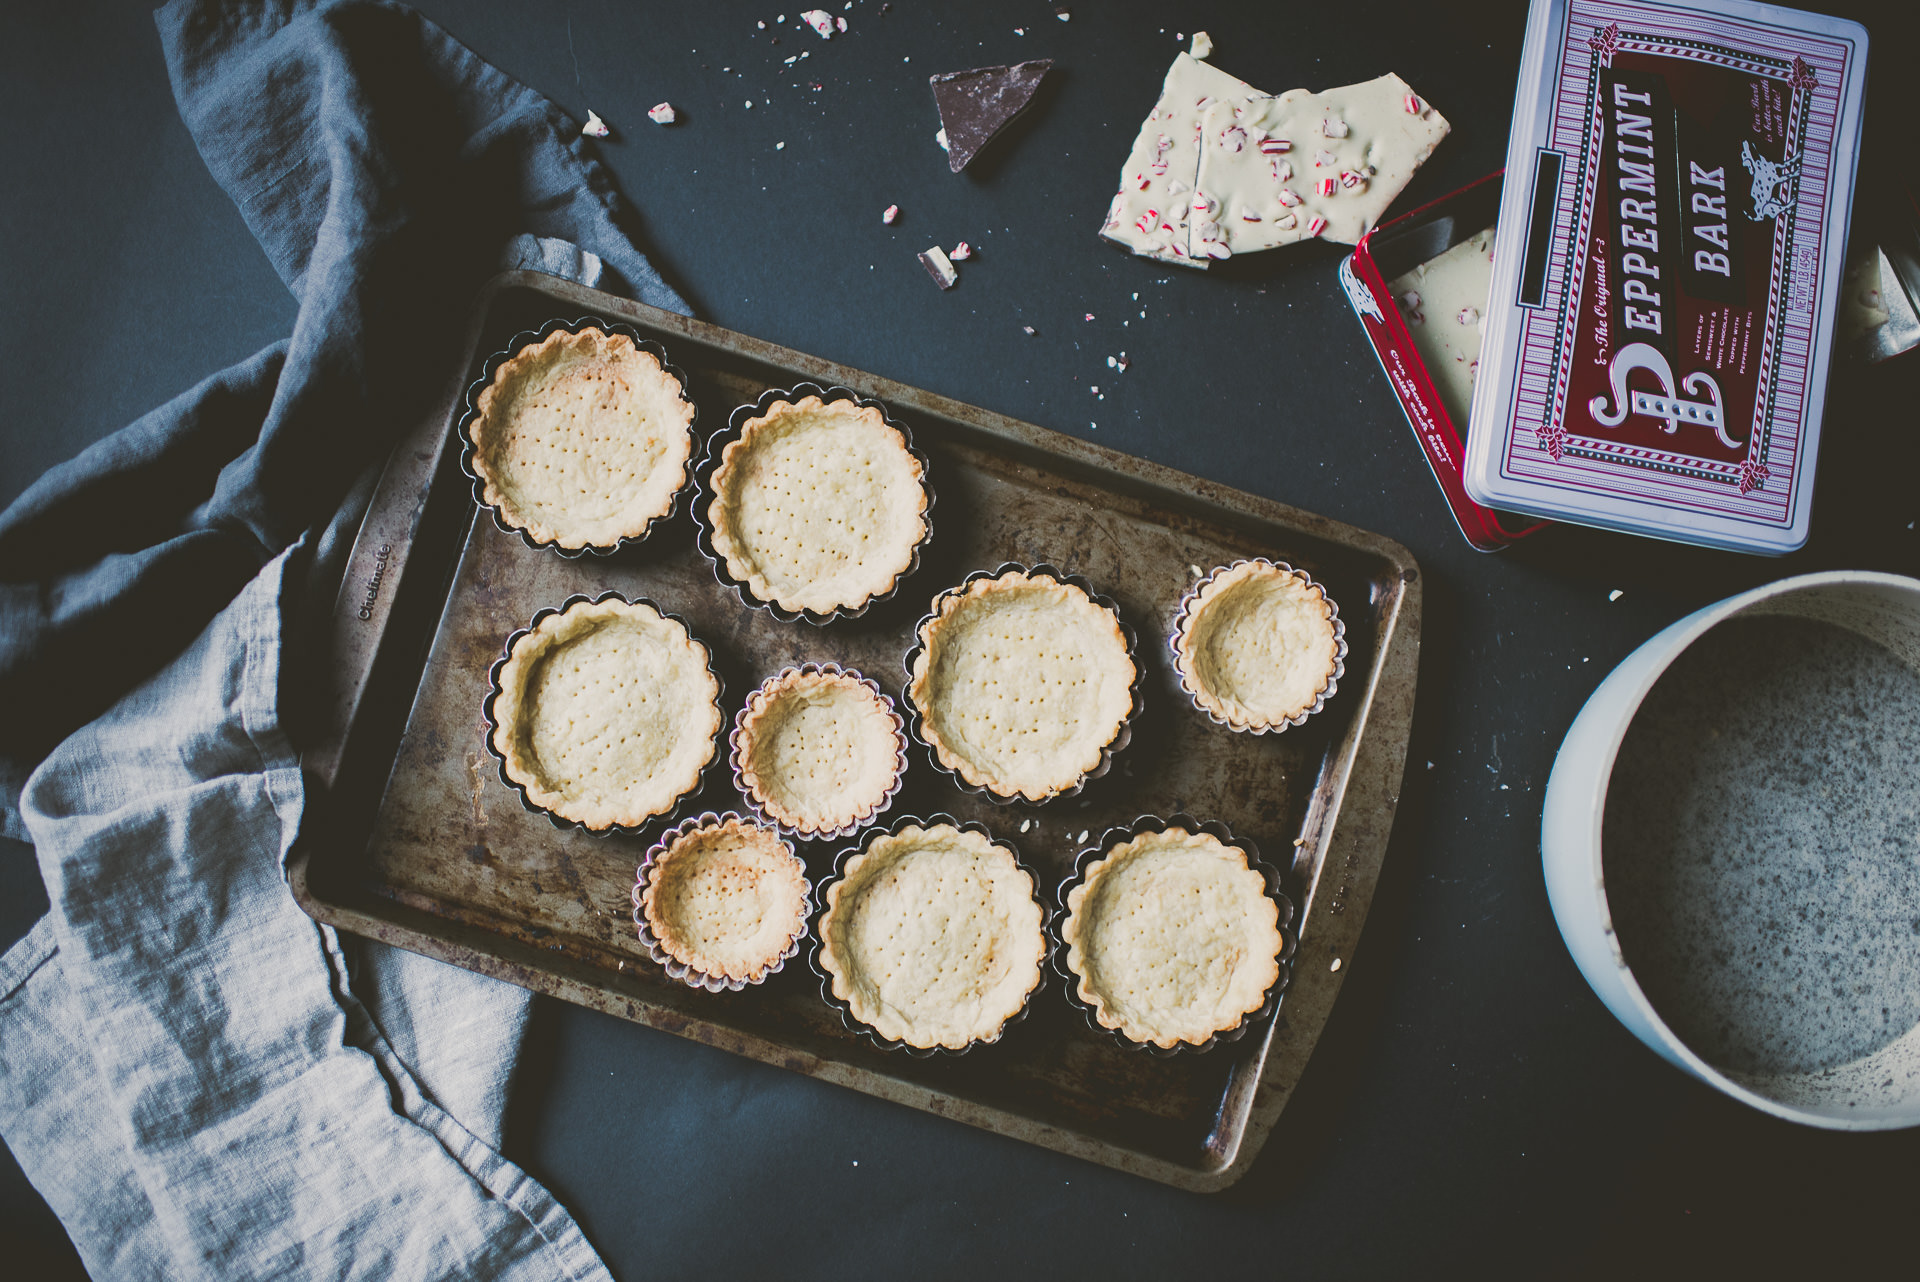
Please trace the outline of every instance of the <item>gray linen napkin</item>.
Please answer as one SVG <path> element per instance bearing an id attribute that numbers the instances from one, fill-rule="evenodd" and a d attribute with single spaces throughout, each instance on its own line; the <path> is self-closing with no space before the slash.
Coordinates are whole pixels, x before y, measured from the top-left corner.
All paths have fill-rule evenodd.
<path id="1" fill-rule="evenodd" d="M 157 15 L 179 108 L 207 162 L 301 304 L 293 336 L 211 379 L 44 477 L 0 518 L 0 790 L 8 829 L 33 841 L 51 911 L 0 962 L 0 1131 L 97 1278 L 606 1277 L 603 1266 L 566 1210 L 497 1152 L 505 1092 L 529 1000 L 523 990 L 319 927 L 290 900 L 281 866 L 308 803 L 289 712 L 311 677 L 294 642 L 304 601 L 329 599 L 372 469 L 426 408 L 457 354 L 461 314 L 507 244 L 509 261 L 626 288 L 653 304 L 686 311 L 616 224 L 617 196 L 569 119 L 404 7 L 365 0 L 284 1 L 240 7 L 176 0 Z"/>

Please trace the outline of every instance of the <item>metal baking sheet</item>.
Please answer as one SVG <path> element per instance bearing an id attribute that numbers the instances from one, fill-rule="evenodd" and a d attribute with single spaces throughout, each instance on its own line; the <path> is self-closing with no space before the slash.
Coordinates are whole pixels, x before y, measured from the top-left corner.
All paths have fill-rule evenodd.
<path id="1" fill-rule="evenodd" d="M 1335 1001 L 1369 906 L 1400 790 L 1417 666 L 1421 586 L 1414 560 L 1392 540 L 840 365 L 535 273 L 507 273 L 486 287 L 470 322 L 467 365 L 450 373 L 438 410 L 394 453 L 359 535 L 334 615 L 327 721 L 305 764 L 326 792 L 290 861 L 290 882 L 301 905 L 320 920 L 679 1035 L 1190 1190 L 1219 1190 L 1243 1174 L 1286 1105 Z M 748 992 L 712 994 L 669 981 L 634 936 L 629 897 L 636 866 L 655 833 L 603 836 L 556 828 L 503 786 L 482 739 L 487 672 L 507 636 L 543 607 L 613 588 L 681 615 L 713 650 L 728 714 L 763 677 L 789 664 L 832 661 L 861 669 L 897 699 L 912 626 L 936 594 L 978 568 L 1046 561 L 1085 576 L 1116 601 L 1139 637 L 1146 706 L 1111 771 L 1076 796 L 1040 805 L 1001 805 L 962 791 L 915 746 L 905 785 L 889 815 L 946 813 L 983 823 L 1037 871 L 1046 898 L 1070 872 L 1080 835 L 1175 810 L 1218 821 L 1259 843 L 1300 908 L 1294 978 L 1275 1015 L 1240 1040 L 1207 1053 L 1155 1058 L 1093 1032 L 1049 973 L 1027 1018 L 997 1043 L 954 1058 L 887 1054 L 847 1031 L 806 967 L 793 964 Z M 703 434 L 766 389 L 811 380 L 884 400 L 929 458 L 936 497 L 932 543 L 898 595 L 859 618 L 817 627 L 746 608 L 697 551 L 688 502 L 637 548 L 571 560 L 529 548 L 476 509 L 453 439 L 468 383 L 511 337 L 557 316 L 621 320 L 661 343 L 690 378 Z M 1215 727 L 1181 695 L 1163 639 L 1181 596 L 1198 572 L 1251 555 L 1288 561 L 1327 586 L 1348 626 L 1347 674 L 1324 711 L 1286 734 L 1250 736 Z M 713 769 L 693 807 L 740 808 L 727 769 Z M 845 842 L 797 843 L 816 879 Z"/>

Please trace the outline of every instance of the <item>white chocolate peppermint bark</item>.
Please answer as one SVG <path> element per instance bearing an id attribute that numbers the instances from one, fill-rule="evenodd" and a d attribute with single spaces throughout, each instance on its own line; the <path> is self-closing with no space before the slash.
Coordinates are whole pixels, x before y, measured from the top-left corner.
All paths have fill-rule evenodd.
<path id="1" fill-rule="evenodd" d="M 1142 255 L 1204 268 L 1205 260 L 1194 262 L 1189 255 L 1189 215 L 1194 198 L 1193 185 L 1199 161 L 1201 117 L 1213 103 L 1263 97 L 1260 91 L 1184 52 L 1176 57 L 1167 75 L 1160 98 L 1140 130 L 1121 175 L 1120 187 L 1112 202 L 1102 235 Z"/>
<path id="2" fill-rule="evenodd" d="M 1424 365 L 1434 381 L 1442 403 L 1457 431 L 1465 436 L 1482 339 L 1482 324 L 1491 286 L 1494 228 L 1488 228 L 1388 283 Z"/>
<path id="3" fill-rule="evenodd" d="M 1353 245 L 1373 227 L 1451 126 L 1395 74 L 1373 80 L 1311 94 L 1300 91 L 1238 103 L 1219 102 L 1209 107 L 1201 121 L 1202 142 L 1196 176 L 1196 210 L 1209 206 L 1208 216 L 1195 215 L 1188 252 L 1214 257 L 1261 250 L 1316 237 Z"/>

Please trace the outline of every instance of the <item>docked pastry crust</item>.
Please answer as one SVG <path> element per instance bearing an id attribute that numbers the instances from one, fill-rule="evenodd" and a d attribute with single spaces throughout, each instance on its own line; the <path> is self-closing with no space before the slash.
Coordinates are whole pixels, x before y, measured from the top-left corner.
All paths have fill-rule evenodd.
<path id="1" fill-rule="evenodd" d="M 706 649 L 679 623 L 646 604 L 610 598 L 580 603 L 546 617 L 516 641 L 498 672 L 492 743 L 510 779 L 524 788 L 531 803 L 587 827 L 634 826 L 665 812 L 699 784 L 701 772 L 716 754 L 721 712 Z"/>
<path id="2" fill-rule="evenodd" d="M 1261 872 L 1249 867 L 1246 853 L 1211 836 L 1174 827 L 1162 832 L 1145 832 L 1117 845 L 1087 867 L 1082 881 L 1069 892 L 1061 933 L 1080 999 L 1092 1008 L 1099 1023 L 1136 1042 L 1171 1048 L 1182 1043 L 1199 1045 L 1260 1009 L 1280 973 L 1279 958 L 1284 946 L 1277 908 Z"/>
<path id="3" fill-rule="evenodd" d="M 675 496 L 686 482 L 695 408 L 679 382 L 652 353 L 638 348 L 630 337 L 589 327 L 576 332 L 558 330 L 503 362 L 476 400 L 476 414 L 468 428 L 473 447 L 472 467 L 483 484 L 483 499 L 499 511 L 502 521 L 536 541 L 568 548 L 605 547 L 644 534 L 652 521 L 671 512 Z"/>
<path id="4" fill-rule="evenodd" d="M 923 827 L 914 823 L 874 838 L 845 864 L 841 878 L 828 887 L 820 926 L 820 966 L 829 975 L 834 997 L 883 1038 L 919 1048 L 963 1049 L 972 1043 L 997 1039 L 1006 1022 L 1018 1014 L 1039 982 L 1046 944 L 1032 878 L 1009 850 L 979 833 L 942 823 Z"/>
<path id="5" fill-rule="evenodd" d="M 702 975 L 753 983 L 784 961 L 806 929 L 808 887 L 802 862 L 774 830 L 729 815 L 676 836 L 648 867 L 638 898 L 641 914 L 663 952 Z"/>
<path id="6" fill-rule="evenodd" d="M 746 585 L 753 597 L 788 610 L 824 613 L 856 608 L 887 592 L 912 565 L 915 551 L 926 534 L 928 501 L 921 464 L 878 408 L 808 395 L 795 402 L 776 400 L 764 414 L 745 421 L 739 437 L 726 445 L 711 481 L 713 495 L 706 510 L 714 548 L 731 578 Z"/>
<path id="7" fill-rule="evenodd" d="M 736 767 L 746 794 L 772 820 L 802 835 L 845 831 L 872 818 L 889 799 L 902 769 L 905 744 L 899 714 L 869 681 L 833 668 L 822 670 L 789 669 L 766 682 L 749 697 L 734 738 Z"/>
<path id="8" fill-rule="evenodd" d="M 1117 617 L 1078 587 L 1042 574 L 1013 570 L 943 595 L 919 632 L 921 647 L 914 657 L 907 694 L 921 714 L 921 733 L 941 764 L 969 783 L 1001 796 L 1040 801 L 1072 787 L 1096 767 L 1131 715 L 1136 668 Z"/>
<path id="9" fill-rule="evenodd" d="M 1299 572 L 1266 560 L 1249 560 L 1215 572 L 1193 595 L 1174 640 L 1175 666 L 1184 687 L 1199 707 L 1236 729 L 1261 730 L 1299 721 L 1318 708 L 1334 687 L 1342 652 L 1334 608 L 1323 589 Z"/>

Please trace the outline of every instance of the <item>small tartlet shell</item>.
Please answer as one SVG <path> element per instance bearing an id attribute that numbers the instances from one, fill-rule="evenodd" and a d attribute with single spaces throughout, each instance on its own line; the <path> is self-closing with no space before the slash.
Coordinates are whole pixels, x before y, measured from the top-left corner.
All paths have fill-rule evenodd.
<path id="1" fill-rule="evenodd" d="M 1333 599 L 1308 574 L 1284 563 L 1255 557 L 1218 568 L 1201 578 L 1182 596 L 1168 641 L 1181 687 L 1196 707 L 1218 725 L 1253 734 L 1277 733 L 1300 724 L 1323 707 L 1337 689 L 1348 651 L 1344 624 Z M 1235 608 L 1243 609 L 1256 594 L 1278 604 L 1298 644 L 1292 654 L 1254 654 L 1249 666 L 1264 674 L 1290 664 L 1294 688 L 1257 707 L 1246 698 L 1252 691 L 1224 689 L 1211 677 L 1207 643 L 1217 628 L 1230 625 Z M 1267 628 L 1269 639 L 1280 639 L 1277 629 Z"/>
<path id="2" fill-rule="evenodd" d="M 1115 754 L 1131 741 L 1131 721 L 1142 711 L 1143 668 L 1134 656 L 1135 637 L 1112 600 L 1097 593 L 1083 576 L 1063 573 L 1051 565 L 1007 563 L 992 571 L 978 571 L 937 597 L 914 630 L 914 642 L 904 660 L 911 733 L 928 748 L 934 765 L 954 778 L 959 787 L 999 803 L 1040 802 L 1077 794 L 1089 780 L 1105 775 Z M 996 599 L 1011 601 L 1037 594 L 1051 598 L 1105 647 L 1105 653 L 1052 657 L 1085 659 L 1065 666 L 1078 669 L 1075 684 L 1098 681 L 1092 728 L 1075 744 L 1040 744 L 1066 760 L 1021 768 L 1039 772 L 1032 778 L 1006 778 L 964 745 L 951 742 L 946 722 L 954 710 L 938 685 L 942 676 L 1000 688 L 957 659 L 947 662 L 956 619 L 962 627 Z M 1036 666 L 1018 656 L 989 665 L 1006 673 L 1009 685 L 1039 680 L 1044 688 L 1051 665 Z M 1064 723 L 1056 708 L 1043 708 L 1042 700 L 1015 699 L 1030 706 L 1028 732 L 1039 734 Z M 1062 671 L 1054 683 L 1063 687 L 1074 673 Z M 1113 660 L 1113 672 L 1098 666 L 1102 660 Z"/>
<path id="3" fill-rule="evenodd" d="M 757 815 L 786 834 L 806 840 L 847 837 L 869 824 L 891 804 L 901 785 L 907 763 L 905 723 L 894 704 L 873 680 L 837 664 L 806 664 L 781 670 L 750 694 L 736 718 L 730 741 L 734 783 Z M 782 786 L 781 776 L 794 764 L 777 760 L 781 731 L 795 730 L 796 704 L 816 703 L 831 698 L 857 721 L 853 726 L 843 721 L 816 727 L 825 740 L 812 745 L 820 764 L 837 771 L 844 762 L 855 767 L 854 776 L 813 807 L 803 806 L 792 797 L 793 788 Z M 862 746 L 844 742 L 850 733 L 867 740 Z"/>
<path id="4" fill-rule="evenodd" d="M 831 878 L 821 884 L 811 963 L 822 982 L 822 996 L 850 1029 L 880 1048 L 922 1057 L 940 1053 L 956 1054 L 1000 1040 L 1009 1026 L 1024 1018 L 1041 983 L 1048 944 L 1036 880 L 1008 844 L 994 840 L 984 826 L 940 814 L 928 818 L 902 817 L 887 828 L 870 830 L 860 845 L 840 852 Z M 948 998 L 970 997 L 972 1011 L 942 1010 L 937 998 L 915 1006 L 927 987 L 945 984 Z M 911 969 L 890 992 L 878 987 L 896 975 L 889 970 L 873 981 L 862 962 Z M 956 972 L 983 964 L 991 967 L 985 988 Z M 848 958 L 861 942 L 878 944 L 879 952 L 866 958 Z M 952 880 L 974 893 L 938 897 Z M 965 910 L 959 921 L 944 915 L 932 926 L 933 912 Z M 902 930 L 927 932 L 927 939 L 899 939 Z M 862 935 L 849 943 L 848 930 Z"/>
<path id="5" fill-rule="evenodd" d="M 811 914 L 811 893 L 803 862 L 774 830 L 734 813 L 706 812 L 669 830 L 648 850 L 638 868 L 632 894 L 634 923 L 641 943 L 672 979 L 712 992 L 737 991 L 766 980 L 801 950 Z M 720 905 L 710 902 L 715 892 L 735 898 L 751 896 L 763 911 L 755 922 L 758 947 L 737 948 L 734 958 L 712 955 L 727 942 L 711 920 Z M 737 849 L 722 852 L 731 859 L 717 868 L 703 867 L 712 848 L 732 841 Z M 679 919 L 688 907 L 695 909 L 693 923 Z M 705 930 L 698 919 L 702 908 L 706 910 Z"/>
<path id="6" fill-rule="evenodd" d="M 1058 939 L 1053 958 L 1056 971 L 1065 979 L 1068 1000 L 1085 1014 L 1092 1030 L 1112 1036 L 1119 1044 L 1160 1056 L 1204 1052 L 1242 1038 L 1247 1030 L 1273 1013 L 1291 977 L 1291 961 L 1297 941 L 1292 928 L 1295 906 L 1282 889 L 1280 873 L 1261 858 L 1251 840 L 1234 837 L 1222 823 L 1177 814 L 1165 817 L 1144 816 L 1128 826 L 1112 828 L 1077 857 L 1073 874 L 1058 888 Z M 1181 1028 L 1149 1029 L 1116 1008 L 1088 976 L 1084 953 L 1089 893 L 1099 900 L 1099 886 L 1113 868 L 1113 858 L 1140 850 L 1139 842 L 1154 846 L 1170 834 L 1220 859 L 1230 884 L 1227 894 L 1244 898 L 1250 906 L 1255 892 L 1273 908 L 1272 970 L 1252 973 L 1250 982 L 1242 982 L 1230 1021 L 1222 1017 Z M 1170 963 L 1166 971 L 1177 978 L 1191 976 L 1198 967 Z M 1215 941 L 1198 941 L 1212 960 L 1228 950 Z M 1174 924 L 1177 929 L 1192 930 L 1196 923 L 1191 915 Z M 1222 850 L 1241 854 L 1243 861 L 1221 859 Z"/>
<path id="7" fill-rule="evenodd" d="M 694 450 L 697 407 L 686 394 L 687 376 L 668 361 L 665 349 L 628 326 L 595 318 L 550 321 L 537 330 L 520 333 L 487 360 L 481 376 L 468 389 L 460 431 L 462 468 L 474 483 L 475 498 L 502 530 L 518 534 L 529 547 L 576 558 L 586 552 L 607 554 L 644 539 L 658 521 L 670 517 L 688 483 Z M 646 408 L 640 434 L 613 412 L 605 425 L 618 430 L 600 438 L 582 437 L 579 444 L 610 447 L 616 464 L 640 442 L 658 446 L 659 454 L 621 494 L 587 495 L 587 503 L 603 509 L 595 514 L 568 511 L 566 500 L 522 505 L 513 493 L 520 488 L 519 461 L 548 473 L 556 461 L 564 468 L 587 453 L 548 442 L 563 417 L 568 431 L 580 420 L 550 405 L 548 430 L 520 444 L 526 458 L 511 461 L 501 456 L 510 439 L 512 395 L 541 364 L 593 365 L 597 375 L 574 382 L 595 384 L 607 381 L 602 375 L 635 379 Z"/>
<path id="8" fill-rule="evenodd" d="M 699 551 L 712 563 L 716 580 L 734 589 L 745 606 L 764 610 L 783 622 L 807 621 L 816 625 L 859 616 L 896 593 L 901 582 L 916 571 L 931 535 L 934 500 L 927 457 L 913 445 L 910 430 L 893 418 L 884 404 L 843 387 L 826 388 L 805 381 L 787 389 L 768 389 L 753 403 L 735 408 L 725 429 L 713 435 L 696 470 L 698 493 L 693 505 Z M 864 430 L 875 431 L 874 441 L 900 468 L 892 478 L 903 492 L 909 475 L 917 481 L 918 496 L 906 505 L 916 508 L 917 530 L 896 531 L 894 555 L 869 568 L 869 578 L 844 593 L 829 593 L 835 600 L 814 597 L 812 585 L 778 588 L 751 564 L 727 516 L 722 486 L 731 484 L 733 459 L 744 468 L 752 442 L 770 420 L 823 410 L 846 414 Z"/>
<path id="9" fill-rule="evenodd" d="M 692 636 L 684 621 L 661 611 L 651 602 L 610 592 L 593 599 L 580 594 L 536 614 L 527 627 L 512 634 L 490 672 L 490 690 L 483 704 L 487 748 L 500 761 L 500 776 L 529 810 L 545 814 L 559 826 L 578 826 L 596 832 L 631 831 L 672 810 L 699 789 L 702 774 L 719 756 L 721 686 L 706 646 Z M 635 755 L 655 769 L 609 798 L 552 775 L 545 758 L 577 754 L 586 773 L 632 774 Z M 632 654 L 623 654 L 612 629 L 629 633 L 629 649 L 654 665 L 639 693 L 644 706 L 663 696 L 656 710 L 635 711 L 631 699 L 620 705 L 605 689 L 609 681 L 623 689 L 632 681 Z M 594 661 L 547 676 L 552 655 L 597 640 L 583 657 Z M 579 704 L 579 716 L 542 717 L 537 706 L 549 697 Z M 638 735 L 644 742 L 622 751 Z"/>

